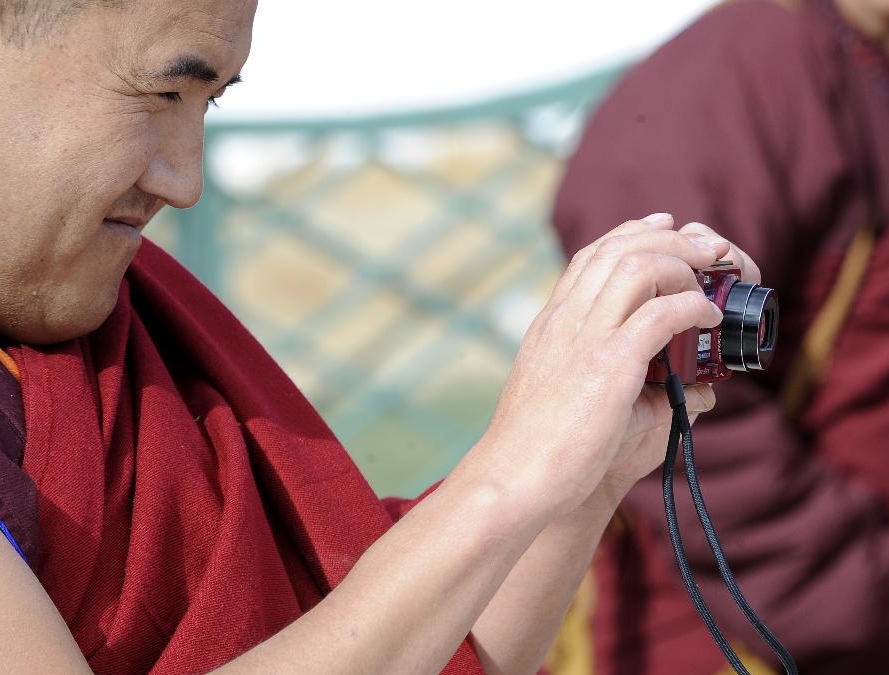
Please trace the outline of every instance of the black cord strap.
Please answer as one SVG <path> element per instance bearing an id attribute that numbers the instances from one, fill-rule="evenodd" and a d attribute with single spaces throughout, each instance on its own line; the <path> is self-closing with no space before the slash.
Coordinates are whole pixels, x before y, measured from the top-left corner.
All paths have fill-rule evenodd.
<path id="1" fill-rule="evenodd" d="M 705 602 L 693 577 L 681 538 L 676 511 L 673 483 L 680 436 L 683 443 L 683 453 L 688 484 L 698 516 L 722 578 L 736 604 L 757 632 L 777 656 L 788 675 L 798 675 L 797 667 L 791 655 L 758 616 L 749 604 L 734 579 L 706 508 L 700 488 L 695 464 L 691 427 L 685 405 L 685 398 L 680 377 L 671 371 L 665 349 L 663 354 L 669 375 L 666 384 L 668 396 L 673 412 L 672 424 L 663 471 L 663 490 L 667 524 L 672 545 L 683 581 L 699 614 L 719 647 L 736 672 L 742 675 L 750 675 L 720 629 Z"/>

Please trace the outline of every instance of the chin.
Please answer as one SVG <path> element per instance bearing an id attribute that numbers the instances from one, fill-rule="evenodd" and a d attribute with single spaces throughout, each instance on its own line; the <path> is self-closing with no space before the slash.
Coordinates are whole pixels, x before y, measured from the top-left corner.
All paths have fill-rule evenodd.
<path id="1" fill-rule="evenodd" d="M 34 345 L 49 345 L 61 343 L 87 335 L 99 327 L 107 316 L 98 321 L 86 321 L 80 320 L 59 325 L 44 325 L 30 330 L 26 328 L 21 331 L 13 331 L 10 337 L 22 343 Z"/>
<path id="2" fill-rule="evenodd" d="M 94 297 L 90 303 L 72 302 L 61 308 L 48 308 L 38 321 L 24 322 L 8 333 L 10 337 L 23 343 L 38 345 L 56 344 L 87 335 L 101 326 L 111 314 L 117 303 L 117 289 L 111 296 L 98 303 Z"/>

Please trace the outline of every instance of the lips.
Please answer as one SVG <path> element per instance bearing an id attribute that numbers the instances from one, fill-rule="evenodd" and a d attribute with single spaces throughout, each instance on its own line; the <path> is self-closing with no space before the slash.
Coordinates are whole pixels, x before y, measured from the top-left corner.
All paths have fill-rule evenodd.
<path id="1" fill-rule="evenodd" d="M 130 242 L 126 245 L 133 248 L 133 252 L 137 249 L 142 239 L 142 235 L 141 231 L 147 221 L 136 218 L 131 218 L 124 216 L 116 216 L 103 219 L 103 225 L 106 232 L 111 233 L 120 241 Z"/>
<path id="2" fill-rule="evenodd" d="M 147 219 L 139 216 L 116 215 L 105 218 L 105 220 L 112 223 L 125 225 L 141 231 L 147 223 Z"/>

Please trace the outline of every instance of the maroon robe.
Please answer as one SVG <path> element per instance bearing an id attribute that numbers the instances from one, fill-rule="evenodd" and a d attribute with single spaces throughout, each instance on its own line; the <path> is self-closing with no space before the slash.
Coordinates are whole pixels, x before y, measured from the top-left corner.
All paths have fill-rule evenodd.
<path id="1" fill-rule="evenodd" d="M 312 608 L 346 576 L 363 552 L 409 508 L 408 502 L 380 502 L 319 415 L 262 348 L 208 290 L 158 248 L 146 241 L 123 282 L 118 305 L 103 326 L 88 336 L 50 347 L 12 346 L 8 349 L 20 370 L 23 409 L 15 402 L 19 393 L 6 372 L 0 373 L 0 395 L 7 394 L 12 404 L 0 407 L 0 442 L 10 461 L 0 456 L 0 485 L 21 501 L 0 500 L 0 516 L 11 509 L 7 523 L 26 548 L 35 540 L 39 519 L 40 559 L 35 572 L 96 673 L 111 675 L 188 675 L 207 672 L 268 638 Z M 482 674 L 481 667 L 468 641 L 462 642 L 444 672 L 454 675 Z M 38 513 L 25 510 L 34 485 L 38 495 Z M 24 472 L 20 469 L 22 420 L 25 427 Z"/>
<path id="2" fill-rule="evenodd" d="M 777 361 L 766 373 L 737 375 L 717 388 L 718 408 L 698 421 L 694 435 L 703 493 L 742 590 L 808 675 L 888 672 L 889 654 L 889 238 L 881 237 L 824 379 L 798 423 L 785 420 L 776 401 L 784 374 L 808 324 L 830 289 L 846 246 L 868 213 L 882 227 L 889 216 L 889 71 L 884 54 L 846 25 L 827 2 L 812 0 L 794 12 L 767 0 L 741 0 L 716 7 L 632 72 L 593 115 L 558 194 L 553 221 L 569 255 L 622 221 L 661 211 L 673 212 L 678 223 L 701 220 L 736 242 L 761 265 L 764 284 L 778 289 L 782 312 Z M 629 496 L 624 507 L 631 527 L 611 529 L 597 560 L 598 607 L 593 623 L 596 675 L 711 675 L 725 664 L 685 594 L 666 538 L 659 472 L 643 481 Z M 771 654 L 753 634 L 723 588 L 688 498 L 678 504 L 685 542 L 701 587 L 726 633 L 766 656 Z"/>
<path id="3" fill-rule="evenodd" d="M 24 453 L 24 440 L 25 428 L 19 384 L 15 376 L 0 363 L 0 519 L 28 562 L 33 565 L 37 562 L 38 539 L 36 490 L 34 484 L 21 469 Z"/>

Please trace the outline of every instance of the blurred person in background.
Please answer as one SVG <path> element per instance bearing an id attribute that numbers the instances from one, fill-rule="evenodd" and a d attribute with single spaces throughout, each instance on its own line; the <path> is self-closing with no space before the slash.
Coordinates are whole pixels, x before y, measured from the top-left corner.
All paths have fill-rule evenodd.
<path id="1" fill-rule="evenodd" d="M 0 337 L 0 628 L 2 673 L 219 674 L 526 673 L 536 671 L 614 510 L 629 486 L 660 463 L 670 411 L 663 389 L 643 386 L 647 361 L 679 331 L 717 325 L 723 316 L 702 294 L 692 271 L 727 255 L 741 260 L 751 281 L 759 281 L 756 266 L 711 230 L 676 230 L 668 214 L 628 222 L 579 254 L 527 334 L 489 428 L 444 481 L 420 502 L 380 501 L 314 409 L 253 338 L 207 289 L 159 248 L 142 239 L 142 230 L 164 205 L 188 208 L 201 196 L 204 118 L 208 105 L 236 81 L 250 49 L 255 0 L 11 0 L 0 2 Z M 700 385 L 687 390 L 692 413 L 713 407 L 712 389 Z"/>
<path id="2" fill-rule="evenodd" d="M 636 210 L 657 205 L 684 221 L 700 220 L 713 224 L 760 262 L 764 284 L 777 289 L 782 312 L 776 361 L 768 372 L 737 376 L 716 386 L 720 402 L 716 413 L 696 426 L 695 442 L 703 493 L 742 590 L 809 675 L 881 674 L 889 670 L 889 315 L 889 239 L 881 235 L 889 214 L 889 0 L 739 0 L 719 5 L 635 68 L 593 114 L 564 177 L 554 208 L 554 224 L 569 256 Z M 595 675 L 714 675 L 727 667 L 682 587 L 667 537 L 659 475 L 651 475 L 629 493 L 594 564 L 592 637 Z M 679 510 L 695 575 L 722 626 L 743 650 L 765 650 L 723 588 L 689 499 Z"/>

